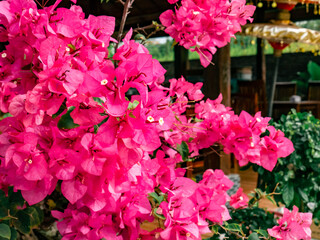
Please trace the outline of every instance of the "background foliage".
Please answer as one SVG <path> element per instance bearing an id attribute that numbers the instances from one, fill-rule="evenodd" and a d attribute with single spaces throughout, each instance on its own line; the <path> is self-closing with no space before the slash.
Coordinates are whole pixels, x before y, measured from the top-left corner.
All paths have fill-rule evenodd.
<path id="1" fill-rule="evenodd" d="M 295 150 L 292 154 L 285 158 L 280 158 L 272 173 L 258 166 L 254 166 L 254 170 L 258 171 L 260 180 L 259 184 L 261 189 L 270 192 L 277 186 L 277 191 L 283 194 L 274 196 L 277 203 L 284 203 L 286 207 L 291 208 L 295 205 L 302 211 L 307 212 L 313 212 L 313 217 L 316 224 L 319 224 L 320 216 L 320 121 L 314 117 L 311 113 L 303 112 L 297 113 L 293 108 L 287 116 L 283 115 L 279 121 L 273 125 L 284 132 L 286 136 L 293 142 Z"/>

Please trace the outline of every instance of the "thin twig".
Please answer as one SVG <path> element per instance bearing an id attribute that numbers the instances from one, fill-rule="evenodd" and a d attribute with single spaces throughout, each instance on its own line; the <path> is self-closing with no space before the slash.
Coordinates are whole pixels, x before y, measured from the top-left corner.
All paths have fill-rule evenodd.
<path id="1" fill-rule="evenodd" d="M 202 52 L 198 46 L 197 49 L 201 54 L 210 64 L 214 66 L 215 64 Z"/>
<path id="2" fill-rule="evenodd" d="M 140 33 L 141 30 L 144 34 L 145 35 L 147 35 L 147 32 L 144 30 L 152 28 L 155 26 L 152 24 L 148 25 L 144 27 L 140 27 L 138 23 L 137 28 L 133 29 L 134 32 L 139 33 Z"/>
<path id="3" fill-rule="evenodd" d="M 125 2 L 121 0 L 116 0 L 124 6 L 125 4 Z"/>
<path id="4" fill-rule="evenodd" d="M 41 4 L 36 0 L 35 0 L 36 2 L 36 4 L 37 2 L 42 9 L 43 7 L 43 5 Z"/>
<path id="5" fill-rule="evenodd" d="M 120 41 L 121 41 L 122 36 L 124 29 L 125 24 L 128 14 L 130 13 L 129 10 L 131 7 L 134 1 L 135 0 L 126 0 L 125 5 L 124 3 L 124 8 L 121 21 L 120 26 L 120 27 L 117 38 L 117 42 L 115 46 L 115 53 L 117 49 Z"/>
<path id="6" fill-rule="evenodd" d="M 139 26 L 132 31 L 139 33 L 141 32 L 139 31 L 142 31 L 144 35 L 148 35 L 146 37 L 146 39 L 148 39 L 155 34 L 160 31 L 163 31 L 165 28 L 162 24 L 154 23 L 151 24 L 143 27 L 139 27 Z M 151 29 L 153 29 L 154 27 L 154 31 L 152 31 L 152 32 L 148 34 L 146 30 Z M 147 41 L 145 40 L 141 43 L 143 44 Z"/>
<path id="7" fill-rule="evenodd" d="M 235 235 L 239 238 L 243 239 L 247 239 L 245 236 L 241 235 L 238 233 L 227 229 L 221 225 L 218 225 L 227 232 L 228 232 Z M 243 234 L 242 231 L 241 233 Z"/>

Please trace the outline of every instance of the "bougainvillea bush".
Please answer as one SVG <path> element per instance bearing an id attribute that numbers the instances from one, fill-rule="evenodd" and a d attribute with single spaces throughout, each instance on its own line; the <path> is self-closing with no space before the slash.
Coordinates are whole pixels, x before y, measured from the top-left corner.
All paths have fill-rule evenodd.
<path id="1" fill-rule="evenodd" d="M 24 200 L 13 207 L 7 202 L 12 214 L 8 211 L 0 220 L 1 237 L 10 239 L 17 235 L 11 230 L 14 226 L 21 234 L 31 229 L 20 230 L 26 224 L 20 215 L 33 227 L 37 222 L 34 217 L 39 209 L 31 206 L 40 202 L 55 191 L 61 192 L 70 204 L 62 211 L 52 211 L 52 215 L 58 220 L 57 226 L 64 239 L 200 239 L 211 231 L 212 225 L 221 225 L 230 218 L 226 204 L 230 199 L 226 192 L 233 185 L 221 170 L 207 170 L 199 183 L 184 177 L 185 169 L 176 168 L 177 163 L 197 157 L 200 149 L 209 147 L 215 143 L 223 144 L 225 153 L 234 153 L 241 167 L 251 161 L 271 171 L 280 157 L 285 157 L 293 151 L 292 143 L 281 132 L 268 124 L 269 118 L 263 118 L 258 112 L 254 117 L 243 111 L 238 117 L 230 108 L 221 105 L 222 95 L 215 100 L 202 100 L 201 83 L 191 84 L 183 78 L 170 80 L 170 88 L 163 87 L 165 69 L 152 57 L 144 46 L 132 40 L 132 29 L 127 33 L 116 48 L 113 57 L 108 57 L 108 46 L 114 41 L 115 18 L 106 16 L 90 16 L 86 18 L 81 8 L 75 4 L 68 8 L 57 8 L 59 0 L 52 6 L 44 6 L 38 10 L 36 3 L 31 0 L 9 0 L 0 2 L 0 41 L 9 43 L 0 55 L 0 111 L 11 115 L 0 122 L 1 188 L 6 191 L 20 192 Z M 173 36 L 179 44 L 198 52 L 201 56 L 203 65 L 207 65 L 216 48 L 225 45 L 234 34 L 253 15 L 254 7 L 245 5 L 245 1 L 181 0 L 173 11 L 165 12 L 161 19 L 169 34 Z M 280 239 L 288 239 L 284 233 L 294 228 L 290 239 L 310 238 L 308 227 L 310 216 L 300 214 L 295 211 L 286 213 L 279 227 L 269 231 L 270 235 Z M 195 117 L 187 118 L 184 112 L 191 102 L 195 104 Z M 242 192 L 231 198 L 233 206 L 243 206 Z M 125 95 L 130 88 L 135 88 L 138 94 L 131 96 Z M 146 229 L 146 223 L 153 223 L 154 229 Z M 125 6 L 134 1 L 126 0 Z M 267 129 L 269 134 L 262 135 Z"/>

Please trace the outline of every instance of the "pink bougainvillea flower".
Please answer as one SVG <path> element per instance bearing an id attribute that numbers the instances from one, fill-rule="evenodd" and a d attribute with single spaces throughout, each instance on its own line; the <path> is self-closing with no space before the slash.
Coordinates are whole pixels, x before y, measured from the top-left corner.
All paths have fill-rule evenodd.
<path id="1" fill-rule="evenodd" d="M 209 65 L 212 59 L 212 55 L 216 52 L 216 47 L 222 47 L 226 45 L 234 35 L 237 32 L 241 30 L 241 25 L 245 24 L 247 20 L 252 21 L 251 17 L 253 14 L 255 7 L 251 5 L 246 5 L 246 2 L 237 0 L 229 2 L 230 1 L 219 1 L 219 2 L 211 0 L 206 1 L 188 0 L 182 0 L 180 8 L 175 8 L 175 10 L 168 10 L 160 15 L 160 22 L 166 27 L 165 32 L 175 39 L 175 41 L 185 48 L 198 52 L 201 63 L 205 68 Z M 176 0 L 168 0 L 172 4 L 177 2 Z"/>
<path id="2" fill-rule="evenodd" d="M 272 228 L 273 229 L 268 229 L 268 234 L 269 232 L 270 236 L 274 237 L 278 240 L 299 240 L 301 239 L 306 240 L 310 240 L 311 238 L 311 231 L 310 227 L 312 223 L 312 214 L 310 213 L 299 213 L 298 210 L 299 210 L 295 205 L 290 213 L 289 209 L 284 209 L 283 217 L 278 220 L 279 225 Z"/>
<path id="3" fill-rule="evenodd" d="M 230 206 L 234 208 L 244 208 L 248 206 L 248 203 L 249 199 L 246 194 L 243 193 L 243 189 L 241 188 L 239 188 L 235 194 L 231 196 L 230 201 Z"/>
<path id="4" fill-rule="evenodd" d="M 103 47 L 107 47 L 109 44 L 110 38 L 114 31 L 115 25 L 115 19 L 114 17 L 104 16 L 97 16 L 89 15 L 88 20 L 86 23 L 85 27 L 89 29 L 86 36 L 90 41 L 93 44 L 99 44 L 103 46 Z"/>
<path id="5" fill-rule="evenodd" d="M 77 95 L 77 96 L 69 98 L 69 99 L 66 104 L 71 107 L 72 106 L 76 108 L 71 112 L 71 114 L 70 115 L 75 123 L 81 125 L 86 126 L 90 126 L 95 125 L 101 122 L 101 121 L 106 117 L 101 115 L 105 112 L 104 111 L 103 107 L 96 102 L 92 97 L 87 96 L 83 94 L 82 94 Z"/>
<path id="6" fill-rule="evenodd" d="M 69 9 L 63 8 L 59 8 L 57 9 L 56 9 L 55 13 L 50 19 L 52 29 L 58 34 L 60 34 L 67 38 L 72 38 L 77 36 L 83 32 L 84 32 L 84 26 L 83 26 L 85 22 L 82 18 L 81 20 L 78 15 L 73 11 Z"/>
<path id="7" fill-rule="evenodd" d="M 294 150 L 293 144 L 292 143 L 289 139 L 284 136 L 284 133 L 279 130 L 277 130 L 272 126 L 270 126 L 267 128 L 270 133 L 269 136 L 266 136 L 262 138 L 261 143 L 261 166 L 270 171 L 273 169 L 277 162 L 277 159 L 281 157 L 285 157 L 292 153 Z"/>
<path id="8" fill-rule="evenodd" d="M 77 201 L 83 197 L 87 190 L 87 186 L 82 183 L 83 181 L 83 176 L 80 174 L 78 174 L 76 179 L 68 180 L 63 181 L 61 185 L 61 190 L 62 194 L 66 197 L 71 204 L 73 204 Z"/>

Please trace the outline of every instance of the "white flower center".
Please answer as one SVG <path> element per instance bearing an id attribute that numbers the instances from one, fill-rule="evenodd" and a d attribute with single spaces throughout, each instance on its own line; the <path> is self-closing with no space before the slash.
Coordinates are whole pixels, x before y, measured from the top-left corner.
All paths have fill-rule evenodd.
<path id="1" fill-rule="evenodd" d="M 108 81 L 107 79 L 103 79 L 101 82 L 101 85 L 105 85 L 109 82 Z"/>
<path id="2" fill-rule="evenodd" d="M 29 164 L 32 164 L 32 160 L 30 158 L 28 161 Z"/>
<path id="3" fill-rule="evenodd" d="M 254 147 L 254 143 L 252 141 L 250 144 L 251 147 Z"/>
<path id="4" fill-rule="evenodd" d="M 162 117 L 160 117 L 159 122 L 159 123 L 161 127 L 164 123 L 164 121 Z"/>
<path id="5" fill-rule="evenodd" d="M 103 41 L 102 43 L 102 47 L 104 48 L 105 47 L 105 43 Z"/>
<path id="6" fill-rule="evenodd" d="M 259 118 L 256 119 L 257 122 L 261 122 L 261 119 Z"/>
<path id="7" fill-rule="evenodd" d="M 154 122 L 154 118 L 152 116 L 148 116 L 147 119 L 149 122 Z"/>
<path id="8" fill-rule="evenodd" d="M 6 58 L 7 56 L 7 54 L 6 53 L 2 53 L 1 56 L 2 58 Z"/>
<path id="9" fill-rule="evenodd" d="M 70 48 L 68 47 L 66 47 L 66 51 L 69 52 L 70 52 Z"/>

